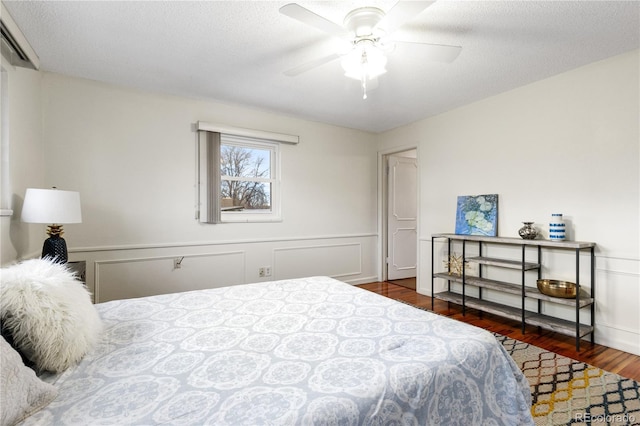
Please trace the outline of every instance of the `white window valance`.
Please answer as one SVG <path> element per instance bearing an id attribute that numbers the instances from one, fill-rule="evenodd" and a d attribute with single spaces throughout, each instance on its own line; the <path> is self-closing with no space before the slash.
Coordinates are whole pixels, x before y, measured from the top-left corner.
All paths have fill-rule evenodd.
<path id="1" fill-rule="evenodd" d="M 273 132 L 241 128 L 199 121 L 197 123 L 197 130 L 240 136 L 251 138 L 255 138 L 283 143 L 294 144 L 299 144 L 299 136 Z"/>

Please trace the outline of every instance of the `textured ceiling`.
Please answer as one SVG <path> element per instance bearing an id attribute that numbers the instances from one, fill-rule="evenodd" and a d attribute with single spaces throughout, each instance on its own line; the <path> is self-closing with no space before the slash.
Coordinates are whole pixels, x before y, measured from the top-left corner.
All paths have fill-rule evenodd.
<path id="1" fill-rule="evenodd" d="M 318 30 L 280 14 L 278 10 L 288 1 L 85 1 L 2 1 L 39 56 L 43 70 L 145 90 L 235 103 L 277 111 L 306 119 L 375 132 L 385 131 L 537 80 L 640 47 L 640 1 L 437 1 L 395 33 L 398 39 L 463 46 L 462 52 L 452 64 L 430 61 L 418 47 L 400 45 L 389 55 L 388 72 L 380 78 L 378 87 L 363 101 L 358 82 L 344 77 L 338 60 L 293 77 L 284 76 L 283 71 L 334 52 L 336 40 Z M 299 1 L 301 5 L 339 24 L 350 10 L 364 6 L 375 6 L 387 11 L 394 5 L 395 1 Z"/>

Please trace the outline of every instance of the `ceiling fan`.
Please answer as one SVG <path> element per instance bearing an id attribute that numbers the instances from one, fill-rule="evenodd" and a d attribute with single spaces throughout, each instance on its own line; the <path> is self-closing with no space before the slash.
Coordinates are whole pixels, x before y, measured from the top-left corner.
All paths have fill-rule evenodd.
<path id="1" fill-rule="evenodd" d="M 327 55 L 287 70 L 283 74 L 290 76 L 295 76 L 327 63 L 340 59 L 346 76 L 360 81 L 363 89 L 363 99 L 367 99 L 367 88 L 376 83 L 377 77 L 385 73 L 387 59 L 385 54 L 392 51 L 396 43 L 405 43 L 420 47 L 430 60 L 450 62 L 456 59 L 462 48 L 457 46 L 395 40 L 390 36 L 399 28 L 419 14 L 434 2 L 430 1 L 399 1 L 387 12 L 375 7 L 362 7 L 351 11 L 345 16 L 343 25 L 339 25 L 295 3 L 287 4 L 279 9 L 280 13 L 331 35 L 348 41 L 348 50 Z"/>

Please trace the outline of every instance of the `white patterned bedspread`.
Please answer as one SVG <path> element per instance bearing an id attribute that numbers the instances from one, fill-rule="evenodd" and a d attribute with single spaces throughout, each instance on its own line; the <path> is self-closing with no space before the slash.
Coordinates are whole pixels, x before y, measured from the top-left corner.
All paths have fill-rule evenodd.
<path id="1" fill-rule="evenodd" d="M 490 333 L 475 327 L 418 309 L 324 276 L 253 284 L 109 302 L 96 305 L 107 327 L 101 344 L 76 367 L 50 379 L 60 390 L 58 398 L 43 410 L 26 420 L 24 424 L 73 425 L 109 424 L 236 425 L 384 425 L 395 424 L 418 425 L 531 425 L 529 384 L 506 352 Z"/>

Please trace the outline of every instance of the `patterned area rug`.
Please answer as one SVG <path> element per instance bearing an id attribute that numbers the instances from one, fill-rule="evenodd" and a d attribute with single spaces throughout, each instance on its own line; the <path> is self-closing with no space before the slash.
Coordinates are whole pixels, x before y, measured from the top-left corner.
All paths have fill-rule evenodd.
<path id="1" fill-rule="evenodd" d="M 532 396 L 532 413 L 536 425 L 640 425 L 640 383 L 600 369 L 584 363 L 499 334 L 493 333 L 511 355 L 525 375 L 530 384 Z"/>

